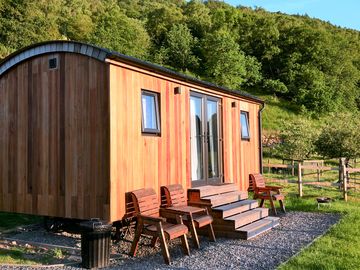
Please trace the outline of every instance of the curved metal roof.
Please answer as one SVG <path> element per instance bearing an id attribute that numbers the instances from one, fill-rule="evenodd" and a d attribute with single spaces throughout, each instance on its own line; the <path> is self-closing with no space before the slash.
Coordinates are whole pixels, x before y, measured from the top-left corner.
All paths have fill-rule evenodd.
<path id="1" fill-rule="evenodd" d="M 237 96 L 255 101 L 259 103 L 264 103 L 264 101 L 255 96 L 249 94 L 238 90 L 234 91 L 224 87 L 176 72 L 170 69 L 164 67 L 113 51 L 93 45 L 80 42 L 72 41 L 56 40 L 58 41 L 49 41 L 36 44 L 26 47 L 11 54 L 5 58 L 0 63 L 0 77 L 13 67 L 22 62 L 33 57 L 45 54 L 64 52 L 77 53 L 91 57 L 104 62 L 107 59 L 112 59 L 138 66 L 139 67 L 184 81 L 205 87 L 213 89 L 217 91 Z"/>

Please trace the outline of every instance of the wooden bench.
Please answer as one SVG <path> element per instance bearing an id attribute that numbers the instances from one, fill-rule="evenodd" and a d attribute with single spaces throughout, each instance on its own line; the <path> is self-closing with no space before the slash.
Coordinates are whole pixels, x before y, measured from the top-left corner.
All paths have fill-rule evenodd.
<path id="1" fill-rule="evenodd" d="M 179 215 L 169 213 L 160 211 L 157 194 L 155 192 L 151 187 L 146 189 L 140 189 L 129 193 L 131 199 L 134 205 L 134 210 L 136 214 L 137 224 L 134 239 L 131 246 L 130 255 L 135 256 L 138 248 L 138 243 L 142 234 L 152 236 L 151 246 L 155 246 L 158 238 L 160 239 L 160 243 L 164 260 L 168 264 L 170 264 L 170 256 L 167 243 L 167 240 L 171 240 L 180 237 L 184 254 L 189 255 L 189 248 L 186 236 L 188 229 L 183 223 L 181 216 Z M 167 218 L 172 220 L 176 220 L 177 224 L 167 222 Z"/>
<path id="2" fill-rule="evenodd" d="M 198 235 L 196 229 L 207 226 L 210 241 L 216 241 L 214 231 L 212 226 L 213 218 L 209 214 L 207 208 L 196 207 L 192 206 L 188 206 L 186 197 L 185 192 L 181 184 L 174 184 L 174 185 L 162 186 L 161 189 L 161 193 L 162 207 L 166 208 L 166 210 L 183 216 L 184 223 L 187 225 L 191 232 L 194 245 L 198 248 L 200 248 L 199 240 Z"/>
<path id="3" fill-rule="evenodd" d="M 280 206 L 284 213 L 286 212 L 284 203 L 285 197 L 279 190 L 283 188 L 282 187 L 276 186 L 266 186 L 265 182 L 265 178 L 260 174 L 250 174 L 250 178 L 252 182 L 254 189 L 254 199 L 261 199 L 260 207 L 262 207 L 264 203 L 264 200 L 269 200 L 270 202 L 271 207 L 275 215 L 277 215 L 277 212 L 274 203 L 274 201 L 279 201 Z"/>

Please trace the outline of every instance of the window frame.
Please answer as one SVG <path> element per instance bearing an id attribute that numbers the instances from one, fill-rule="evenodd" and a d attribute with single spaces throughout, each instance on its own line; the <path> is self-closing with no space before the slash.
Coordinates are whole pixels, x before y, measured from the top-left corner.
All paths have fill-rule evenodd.
<path id="1" fill-rule="evenodd" d="M 155 135 L 160 135 L 161 133 L 161 128 L 160 109 L 160 93 L 144 89 L 141 89 L 141 98 L 140 96 L 141 102 L 141 128 L 142 134 Z M 144 119 L 143 100 L 142 102 L 143 95 L 154 97 L 155 103 L 155 113 L 157 129 L 147 128 L 145 128 L 144 123 Z"/>
<path id="2" fill-rule="evenodd" d="M 251 136 L 250 131 L 249 113 L 250 112 L 244 111 L 240 111 L 240 119 L 241 135 L 241 139 L 245 141 L 250 141 Z M 247 130 L 248 136 L 243 136 L 243 132 L 242 121 L 241 122 L 242 115 L 245 115 L 246 119 L 247 126 Z"/>

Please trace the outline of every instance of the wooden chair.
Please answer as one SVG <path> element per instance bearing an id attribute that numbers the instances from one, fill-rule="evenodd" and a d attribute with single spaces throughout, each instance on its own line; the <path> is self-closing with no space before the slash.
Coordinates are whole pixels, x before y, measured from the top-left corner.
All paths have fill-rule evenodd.
<path id="1" fill-rule="evenodd" d="M 171 240 L 180 237 L 182 244 L 183 251 L 186 255 L 190 255 L 186 234 L 188 232 L 188 228 L 183 223 L 180 215 L 172 215 L 168 214 L 165 218 L 166 213 L 161 216 L 156 193 L 152 188 L 142 189 L 130 192 L 130 197 L 133 202 L 137 220 L 135 235 L 131 246 L 130 255 L 135 256 L 138 248 L 138 243 L 142 234 L 152 236 L 152 240 L 151 245 L 154 247 L 158 238 L 160 242 L 163 257 L 166 263 L 170 265 L 170 256 L 167 243 L 167 240 Z M 166 222 L 166 217 L 176 220 L 177 224 Z"/>
<path id="2" fill-rule="evenodd" d="M 184 223 L 187 225 L 191 232 L 194 245 L 198 248 L 200 247 L 198 235 L 196 229 L 207 226 L 210 241 L 216 241 L 214 231 L 212 225 L 213 219 L 211 215 L 209 215 L 207 208 L 203 208 L 191 206 L 188 206 L 184 190 L 181 184 L 175 184 L 174 185 L 162 186 L 161 191 L 162 207 L 166 208 L 166 210 L 176 214 L 182 214 Z"/>
<path id="3" fill-rule="evenodd" d="M 274 201 L 279 201 L 280 206 L 284 213 L 286 213 L 285 208 L 284 201 L 285 197 L 282 193 L 281 195 L 280 189 L 282 189 L 282 187 L 276 186 L 266 186 L 264 177 L 260 174 L 250 174 L 250 178 L 252 182 L 254 189 L 254 199 L 261 199 L 260 207 L 262 207 L 264 203 L 264 200 L 269 200 L 270 202 L 271 207 L 275 215 L 277 215 L 277 212 L 274 203 Z"/>

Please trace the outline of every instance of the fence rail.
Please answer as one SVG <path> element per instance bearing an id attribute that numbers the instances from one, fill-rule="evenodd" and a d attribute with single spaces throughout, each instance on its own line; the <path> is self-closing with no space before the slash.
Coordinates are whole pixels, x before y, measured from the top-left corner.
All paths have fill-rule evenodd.
<path id="1" fill-rule="evenodd" d="M 337 167 L 324 166 L 314 165 L 304 165 L 299 162 L 296 165 L 293 161 L 292 164 L 276 164 L 266 163 L 262 166 L 269 169 L 274 168 L 281 168 L 292 169 L 292 175 L 294 175 L 294 170 L 297 169 L 298 171 L 298 182 L 297 180 L 298 188 L 298 194 L 301 198 L 303 195 L 303 182 L 302 178 L 304 169 L 311 170 L 316 170 L 317 174 L 318 182 L 323 171 L 339 171 L 339 181 L 341 184 L 343 195 L 344 200 L 347 201 L 348 191 L 348 179 L 349 173 L 355 173 L 360 172 L 360 168 L 347 168 L 345 165 L 344 159 L 340 159 L 339 166 Z"/>

